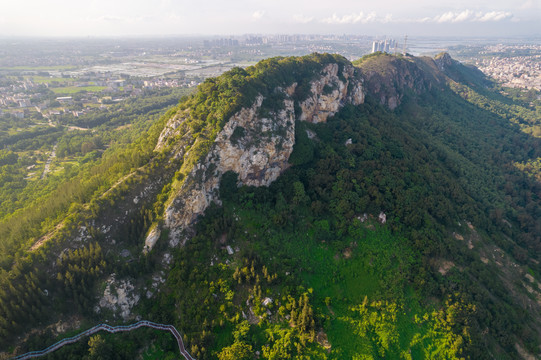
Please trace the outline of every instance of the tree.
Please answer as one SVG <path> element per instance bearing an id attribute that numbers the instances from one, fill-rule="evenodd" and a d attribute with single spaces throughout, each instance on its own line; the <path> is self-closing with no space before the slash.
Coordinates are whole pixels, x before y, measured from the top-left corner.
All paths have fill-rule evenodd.
<path id="1" fill-rule="evenodd" d="M 305 193 L 305 189 L 303 183 L 299 181 L 293 183 L 294 192 L 294 196 L 292 201 L 294 205 L 303 205 L 307 203 L 309 199 L 307 195 Z"/>
<path id="2" fill-rule="evenodd" d="M 112 349 L 111 345 L 106 342 L 100 335 L 96 335 L 89 338 L 88 342 L 89 348 L 89 355 L 88 359 L 95 360 L 101 360 L 112 359 L 114 358 Z"/>
<path id="3" fill-rule="evenodd" d="M 217 354 L 219 360 L 236 360 L 251 359 L 253 353 L 252 346 L 241 341 L 235 341 L 233 344 L 227 347 L 223 348 L 221 352 Z"/>

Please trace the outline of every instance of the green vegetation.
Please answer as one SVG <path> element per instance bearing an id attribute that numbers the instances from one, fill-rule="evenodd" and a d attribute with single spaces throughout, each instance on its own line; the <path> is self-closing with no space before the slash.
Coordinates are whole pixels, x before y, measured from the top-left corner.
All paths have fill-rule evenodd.
<path id="1" fill-rule="evenodd" d="M 142 136 L 160 116 L 164 108 L 176 104 L 179 94 L 155 93 L 137 100 L 128 100 L 124 103 L 78 117 L 66 116 L 60 121 L 67 126 L 72 125 L 91 129 L 91 131 L 70 130 L 59 126 L 53 127 L 46 125 L 29 127 L 13 135 L 0 136 L 0 141 L 11 150 L 1 151 L 18 155 L 18 163 L 2 164 L 0 171 L 0 183 L 3 190 L 0 194 L 0 219 L 20 208 L 30 205 L 39 198 L 41 202 L 55 189 L 61 184 L 71 181 L 80 172 L 97 166 L 108 158 L 119 166 L 117 158 L 121 149 L 132 157 L 141 158 L 143 153 L 152 151 L 154 144 L 147 142 L 148 150 L 134 152 L 128 149 L 128 145 L 139 138 L 143 141 L 149 141 Z M 44 164 L 51 152 L 54 144 L 57 144 L 56 156 L 51 165 L 53 172 L 44 179 L 38 182 L 44 169 Z M 139 165 L 130 165 L 129 168 L 141 166 L 145 161 L 135 160 Z M 87 180 L 90 176 L 88 172 L 85 176 Z M 28 177 L 33 172 L 35 177 Z M 125 125 L 130 125 L 124 128 L 119 128 Z M 10 127 L 15 125 L 7 123 Z M 158 127 L 155 131 L 161 131 Z"/>
<path id="2" fill-rule="evenodd" d="M 28 78 L 35 82 L 40 84 L 44 83 L 48 84 L 55 83 L 62 83 L 71 82 L 74 80 L 71 78 L 60 77 L 44 76 L 40 76 L 36 75 L 34 76 L 30 76 L 26 77 Z"/>
<path id="3" fill-rule="evenodd" d="M 382 89 L 396 94 L 401 103 L 393 112 L 379 104 L 380 97 L 367 95 L 366 103 L 357 107 L 346 105 L 325 124 L 297 123 L 291 167 L 268 187 L 237 187 L 237 173 L 225 173 L 220 182 L 221 206 L 211 205 L 195 226 L 195 233 L 182 248 L 167 249 L 167 231 L 163 231 L 153 251 L 142 256 L 143 238 L 152 224 L 161 224 L 164 207 L 188 180 L 193 166 L 203 159 L 226 120 L 242 107 L 250 107 L 259 94 L 264 96 L 262 113 L 280 110 L 283 98 L 273 90 L 297 82 L 294 100 L 304 100 L 310 93 L 309 81 L 329 62 L 347 65 L 345 58 L 329 55 L 268 59 L 246 69 L 234 69 L 218 78 L 209 79 L 177 107 L 162 115 L 172 98 L 159 95 L 86 116 L 62 119 L 62 124 L 93 128 L 94 132 L 33 129 L 37 135 L 14 139 L 11 148 L 0 153 L 0 164 L 7 193 L 0 226 L 2 238 L 0 285 L 0 346 L 8 346 L 11 337 L 39 324 L 48 324 L 63 312 L 94 319 L 92 294 L 103 293 L 104 277 L 112 273 L 135 280 L 140 289 L 155 291 L 153 276 L 162 270 L 166 251 L 174 254 L 163 285 L 151 298 L 142 297 L 134 312 L 157 322 L 174 324 L 182 333 L 188 350 L 197 359 L 518 359 L 516 344 L 532 354 L 539 354 L 538 315 L 534 296 L 520 282 L 525 273 L 537 282 L 541 273 L 541 189 L 538 181 L 541 140 L 531 135 L 540 124 L 531 107 L 488 88 L 485 79 L 475 71 L 454 63 L 441 74 L 432 60 L 376 54 L 357 62 L 368 89 L 374 89 L 373 81 L 382 81 Z M 49 356 L 56 359 L 73 357 L 130 359 L 140 353 L 145 358 L 176 356 L 174 339 L 145 330 L 145 334 L 100 335 Z M 57 170 L 45 179 L 16 187 L 26 165 L 41 152 L 49 151 L 57 143 Z M 163 152 L 153 150 L 167 119 L 176 116 L 178 136 L 169 140 Z M 54 336 L 46 331 L 29 339 L 24 346 L 42 346 Z M 51 238 L 35 251 L 27 249 L 46 232 Z M 77 245 L 66 241 L 84 235 L 88 239 Z M 131 254 L 129 262 L 118 254 L 125 248 Z M 244 129 L 238 128 L 231 141 L 242 138 Z M 134 202 L 144 190 L 150 194 Z M 179 152 L 184 158 L 171 160 Z"/>
<path id="4" fill-rule="evenodd" d="M 211 210 L 201 223 L 196 237 L 176 255 L 179 261 L 171 275 L 161 303 L 153 305 L 154 313 L 164 317 L 163 308 L 175 308 L 178 315 L 161 319 L 182 319 L 176 324 L 187 332 L 194 353 L 203 358 L 224 357 L 247 348 L 258 349 L 264 357 L 305 355 L 335 358 L 486 358 L 496 351 L 501 358 L 515 357 L 514 334 L 521 333 L 519 341 L 533 353 L 539 345 L 536 333 L 525 310 L 514 305 L 518 299 L 503 283 L 510 278 L 495 267 L 496 263 L 482 264 L 477 251 L 471 251 L 451 235 L 455 231 L 465 237 L 480 237 L 499 246 L 520 262 L 539 268 L 530 260 L 538 257 L 539 238 L 535 229 L 539 221 L 525 207 L 539 209 L 539 198 L 517 190 L 516 185 L 535 190 L 537 185 L 517 171 L 512 162 L 536 158 L 541 150 L 539 141 L 518 130 L 505 118 L 483 108 L 468 106 L 450 90 L 437 88 L 417 96 L 408 95 L 398 112 L 392 113 L 369 100 L 361 108 L 346 107 L 326 124 L 309 126 L 320 141 L 309 141 L 305 135 L 306 124 L 298 124 L 295 149 L 290 161 L 295 165 L 268 189 L 232 189 L 230 176 L 223 176 L 222 199 L 226 200 L 223 210 Z M 316 328 L 322 329 L 333 346 L 329 355 L 317 342 L 302 346 L 302 333 L 293 334 L 287 299 L 303 293 L 307 288 Z M 258 298 L 258 283 L 262 293 L 274 299 L 279 307 L 256 319 L 250 328 L 251 340 L 237 340 L 233 331 L 246 314 L 257 313 L 255 301 L 252 311 L 245 303 Z M 244 272 L 238 265 L 253 261 L 280 277 L 279 286 L 257 280 L 258 265 L 254 265 L 256 281 L 246 288 L 241 281 L 235 284 L 236 274 Z M 383 209 L 387 214 L 387 227 L 392 233 L 377 231 L 372 219 L 362 225 L 358 220 L 364 212 L 377 216 Z M 215 283 L 226 284 L 221 293 L 200 291 Z M 230 259 L 223 249 L 226 243 L 241 249 Z M 441 258 L 453 265 L 450 270 L 443 270 Z M 474 74 L 468 78 L 479 88 L 478 76 Z M 199 264 L 214 264 L 202 273 Z M 465 226 L 466 221 L 475 224 L 475 232 Z M 352 145 L 344 146 L 346 139 L 352 139 Z"/>
<path id="5" fill-rule="evenodd" d="M 0 67 L 0 70 L 15 71 L 15 70 L 20 71 L 24 70 L 27 71 L 49 71 L 53 70 L 62 71 L 68 71 L 77 69 L 77 67 L 70 65 L 53 65 L 51 66 L 16 66 L 4 67 Z"/>
<path id="6" fill-rule="evenodd" d="M 332 225 L 337 219 L 322 219 L 311 214 L 310 199 L 298 189 L 305 186 L 291 174 L 276 182 L 268 189 L 241 188 L 237 193 L 228 191 L 229 199 L 222 209 L 211 209 L 198 226 L 198 234 L 177 255 L 178 262 L 171 273 L 161 302 L 149 304 L 152 314 L 162 321 L 174 321 L 189 337 L 193 354 L 201 358 L 213 358 L 213 351 L 218 358 L 232 358 L 234 351 L 251 347 L 254 351 L 260 348 L 264 358 L 283 358 L 302 354 L 317 358 L 350 358 L 360 355 L 397 358 L 408 348 L 418 355 L 429 345 L 437 349 L 445 348 L 446 342 L 457 339 L 468 331 L 467 327 L 452 323 L 460 332 L 442 331 L 411 290 L 410 277 L 421 258 L 411 250 L 406 239 L 397 238 L 371 220 L 366 225 L 355 219 L 343 235 Z M 381 322 L 374 339 L 359 340 L 355 328 L 359 326 L 355 313 L 367 297 L 386 300 L 374 300 L 375 307 L 380 301 L 393 301 L 395 310 L 400 305 L 400 315 Z M 250 321 L 248 337 L 241 341 L 235 334 L 235 329 Z M 427 318 L 417 331 L 411 331 L 411 319 L 416 315 Z M 322 338 L 327 336 L 332 346 L 330 355 L 324 350 Z M 229 256 L 223 248 L 227 245 L 240 248 L 235 255 Z M 177 315 L 166 315 L 165 308 L 174 308 Z M 395 340 L 381 345 L 381 339 L 390 336 Z M 457 355 L 464 349 L 460 343 L 453 351 Z M 274 301 L 265 307 L 262 301 L 268 297 Z M 213 264 L 202 272 L 200 264 Z M 228 176 L 224 176 L 222 187 L 227 187 Z M 307 320 L 298 319 L 299 314 L 307 314 Z"/>
<path id="7" fill-rule="evenodd" d="M 83 226 L 88 230 L 88 236 L 95 241 L 103 240 L 103 234 L 87 222 L 106 211 L 114 211 L 113 205 L 121 202 L 128 191 L 153 178 L 155 169 L 159 166 L 165 171 L 176 163 L 164 164 L 166 158 L 152 155 L 160 130 L 174 110 L 164 115 L 165 110 L 178 95 L 156 93 L 138 103 L 130 101 L 95 115 L 88 115 L 78 120 L 97 126 L 91 131 L 67 131 L 60 127 L 43 127 L 46 131 L 41 134 L 32 129 L 15 139 L 11 138 L 11 151 L 2 150 L 1 165 L 3 185 L 0 227 L 2 238 L 0 245 L 0 330 L 1 346 L 6 345 L 11 335 L 27 329 L 28 325 L 50 319 L 54 314 L 80 312 L 84 314 L 92 314 L 92 294 L 96 293 L 94 286 L 108 268 L 102 252 L 98 242 L 95 246 L 71 249 L 65 242 Z M 122 225 L 120 240 L 137 240 L 149 225 L 148 219 L 155 216 L 151 209 L 137 209 L 135 218 Z M 28 171 L 43 172 L 38 156 L 44 161 L 48 156 L 40 152 L 52 149 L 52 143 L 57 143 L 57 157 L 50 166 L 56 170 L 42 179 L 24 179 Z M 37 250 L 29 251 L 39 238 L 45 243 Z M 57 252 L 68 246 L 59 259 Z M 16 303 L 13 299 L 28 299 Z M 156 214 L 162 211 L 157 204 Z M 125 123 L 131 126 L 119 129 Z"/>
<path id="8" fill-rule="evenodd" d="M 123 333 L 112 334 L 105 332 L 99 332 L 98 334 L 82 339 L 78 342 L 65 346 L 54 352 L 42 357 L 42 359 L 50 360 L 73 359 L 98 360 L 133 359 L 142 356 L 143 359 L 160 359 L 171 360 L 178 359 L 179 353 L 178 348 L 171 334 L 167 332 L 145 328 L 140 328 L 134 331 Z M 42 349 L 48 346 L 54 341 L 54 337 L 50 328 L 46 333 L 40 336 L 32 335 L 26 345 L 30 345 L 29 349 Z M 147 343 L 148 339 L 152 339 L 152 344 L 142 352 L 138 345 Z M 71 332 L 65 335 L 73 336 L 77 334 Z"/>
<path id="9" fill-rule="evenodd" d="M 103 86 L 98 86 L 92 85 L 90 86 L 71 86 L 59 87 L 51 88 L 52 91 L 56 94 L 71 94 L 81 92 L 100 92 L 107 88 Z"/>
<path id="10" fill-rule="evenodd" d="M 297 85 L 293 98 L 297 100 L 304 100 L 310 93 L 310 81 L 329 63 L 337 63 L 342 68 L 348 61 L 339 55 L 321 54 L 313 54 L 302 57 L 273 58 L 261 61 L 257 64 L 246 69 L 235 68 L 216 78 L 209 78 L 199 86 L 199 91 L 180 104 L 183 119 L 180 130 L 180 139 L 171 139 L 177 148 L 189 148 L 188 154 L 183 161 L 179 174 L 180 178 L 185 179 L 192 169 L 194 165 L 205 157 L 214 141 L 216 136 L 230 117 L 243 107 L 251 107 L 258 95 L 262 95 L 265 99 L 260 110 L 264 112 L 269 110 L 276 111 L 282 108 L 283 104 L 281 95 L 277 95 L 275 91 L 276 87 L 287 87 L 297 81 Z M 184 181 L 178 181 L 173 184 L 174 189 L 170 194 L 177 195 Z M 234 137 L 233 142 L 241 135 L 237 132 Z"/>

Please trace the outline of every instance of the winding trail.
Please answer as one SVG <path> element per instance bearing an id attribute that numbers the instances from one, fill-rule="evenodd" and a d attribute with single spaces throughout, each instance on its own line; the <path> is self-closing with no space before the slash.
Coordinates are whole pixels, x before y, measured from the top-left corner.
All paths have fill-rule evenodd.
<path id="1" fill-rule="evenodd" d="M 43 350 L 29 352 L 12 358 L 12 360 L 24 360 L 45 355 L 57 350 L 64 346 L 78 341 L 85 336 L 89 336 L 103 330 L 110 333 L 125 332 L 131 331 L 143 327 L 147 327 L 159 330 L 162 330 L 171 332 L 177 341 L 180 353 L 186 360 L 195 360 L 186 350 L 181 336 L 177 329 L 172 325 L 168 325 L 160 324 L 145 320 L 143 320 L 131 325 L 112 326 L 105 324 L 100 324 L 89 329 L 72 337 L 63 339 Z"/>

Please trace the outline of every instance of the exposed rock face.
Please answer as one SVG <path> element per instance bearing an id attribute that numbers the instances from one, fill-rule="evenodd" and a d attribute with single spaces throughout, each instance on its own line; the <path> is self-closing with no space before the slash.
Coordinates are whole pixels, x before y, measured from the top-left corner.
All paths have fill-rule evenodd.
<path id="1" fill-rule="evenodd" d="M 165 225 L 170 231 L 170 246 L 176 246 L 180 240 L 183 231 L 188 230 L 195 220 L 213 202 L 220 204 L 219 191 L 221 176 L 228 171 L 233 171 L 238 174 L 238 185 L 267 186 L 277 179 L 279 175 L 289 167 L 288 160 L 292 152 L 295 139 L 295 97 L 296 82 L 285 88 L 277 88 L 273 91 L 280 91 L 284 96 L 282 108 L 262 111 L 263 96 L 259 95 L 251 107 L 242 109 L 232 116 L 217 136 L 213 145 L 204 159 L 197 163 L 188 175 L 182 187 L 165 211 Z M 338 64 L 332 63 L 325 66 L 321 72 L 310 84 L 311 94 L 297 106 L 302 110 L 297 120 L 313 122 L 324 122 L 348 103 L 358 105 L 364 102 L 364 92 L 362 82 L 352 65 L 345 65 L 341 72 Z M 183 126 L 183 114 L 178 114 L 170 120 L 161 134 L 157 149 L 165 147 L 170 138 L 191 136 Z M 184 147 L 176 147 L 174 157 L 185 156 Z"/>
<path id="2" fill-rule="evenodd" d="M 116 277 L 113 273 L 107 281 L 103 296 L 100 300 L 98 305 L 94 309 L 97 314 L 103 309 L 108 309 L 113 311 L 115 315 L 117 314 L 121 316 L 123 320 L 128 320 L 131 315 L 131 309 L 138 303 L 140 296 L 134 292 L 134 286 L 127 280 L 116 281 Z"/>
<path id="3" fill-rule="evenodd" d="M 238 114 L 231 118 L 217 138 L 213 149 L 208 155 L 205 164 L 216 164 L 216 171 L 211 176 L 220 174 L 230 170 L 239 174 L 239 180 L 241 184 L 257 186 L 268 185 L 276 179 L 288 166 L 287 161 L 293 149 L 295 130 L 295 118 L 293 101 L 289 99 L 284 100 L 284 108 L 268 118 L 257 118 L 257 111 L 261 105 L 263 99 L 260 95 L 251 109 L 244 109 Z"/>
<path id="4" fill-rule="evenodd" d="M 182 186 L 168 206 L 165 212 L 165 226 L 169 228 L 170 246 L 177 246 L 184 230 L 188 230 L 197 218 L 213 202 L 220 204 L 219 191 L 221 176 L 229 170 L 238 174 L 238 185 L 267 186 L 289 167 L 288 160 L 292 152 L 295 138 L 295 120 L 316 123 L 325 122 L 346 104 L 360 105 L 364 102 L 365 92 L 376 98 L 378 102 L 393 110 L 399 106 L 404 96 L 409 92 L 419 94 L 443 83 L 441 70 L 454 61 L 446 53 L 434 59 L 400 58 L 388 55 L 382 55 L 361 63 L 362 78 L 353 65 L 333 63 L 326 64 L 318 75 L 309 83 L 310 93 L 299 101 L 298 83 L 291 84 L 287 87 L 273 89 L 284 94 L 282 108 L 262 111 L 263 96 L 259 95 L 251 107 L 242 109 L 232 116 L 217 136 L 208 154 L 194 166 L 187 176 Z M 186 156 L 188 145 L 193 142 L 190 128 L 184 122 L 189 110 L 185 110 L 176 114 L 168 123 L 161 134 L 156 150 L 164 149 L 171 141 L 173 146 L 173 157 L 181 159 Z M 153 244 L 157 235 L 153 231 L 147 240 L 147 245 Z"/>
<path id="5" fill-rule="evenodd" d="M 154 246 L 160 236 L 161 232 L 159 228 L 157 226 L 153 226 L 155 227 L 152 227 L 147 236 L 145 240 L 145 245 L 143 251 L 145 254 L 149 252 Z"/>
<path id="6" fill-rule="evenodd" d="M 313 122 L 313 123 L 326 122 L 327 118 L 337 113 L 343 105 L 347 102 L 358 105 L 364 102 L 364 94 L 361 82 L 354 78 L 354 66 L 346 66 L 341 74 L 342 80 L 339 76 L 339 65 L 335 63 L 333 64 L 328 64 L 324 69 L 321 77 L 311 82 L 311 95 L 304 101 L 299 104 L 302 110 L 299 120 Z M 349 85 L 351 87 L 348 92 Z"/>
<path id="7" fill-rule="evenodd" d="M 172 140 L 174 136 L 184 133 L 189 129 L 180 125 L 184 124 L 184 118 L 188 115 L 187 111 L 183 111 L 178 113 L 169 120 L 160 135 L 155 149 L 157 151 L 162 150 L 166 145 L 168 140 Z M 178 157 L 183 155 L 183 152 L 178 152 L 178 151 L 174 154 Z"/>
<path id="8" fill-rule="evenodd" d="M 199 215 L 213 202 L 220 204 L 219 195 L 219 186 L 222 174 L 231 170 L 238 174 L 239 184 L 258 186 L 269 185 L 288 167 L 289 156 L 293 150 L 295 135 L 295 118 L 293 100 L 286 98 L 284 102 L 284 108 L 268 117 L 258 118 L 258 111 L 261 107 L 263 97 L 259 96 L 251 108 L 241 110 L 232 117 L 217 136 L 214 145 L 204 160 L 197 164 L 188 176 L 179 196 L 174 200 L 166 210 L 165 224 L 170 230 L 171 245 L 175 246 L 181 232 L 194 222 Z"/>

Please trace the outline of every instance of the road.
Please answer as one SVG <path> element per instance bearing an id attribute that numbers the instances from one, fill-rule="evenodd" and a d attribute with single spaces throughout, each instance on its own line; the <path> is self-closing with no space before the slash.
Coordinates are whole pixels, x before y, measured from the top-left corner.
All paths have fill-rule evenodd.
<path id="1" fill-rule="evenodd" d="M 45 164 L 43 174 L 42 173 L 41 179 L 44 179 L 49 171 L 50 171 L 50 165 L 55 158 L 56 156 L 56 150 L 58 145 L 58 141 L 53 147 L 52 151 L 48 159 Z"/>
<path id="2" fill-rule="evenodd" d="M 93 327 L 75 336 L 61 340 L 45 349 L 38 351 L 34 351 L 12 358 L 12 360 L 25 360 L 46 355 L 59 349 L 64 346 L 78 341 L 82 338 L 96 333 L 100 331 L 106 331 L 110 333 L 125 332 L 131 331 L 143 327 L 147 327 L 159 330 L 162 330 L 171 332 L 177 341 L 180 353 L 186 360 L 195 360 L 186 350 L 181 336 L 177 329 L 172 325 L 159 324 L 145 320 L 143 320 L 131 325 L 113 326 L 106 324 L 101 324 Z"/>

